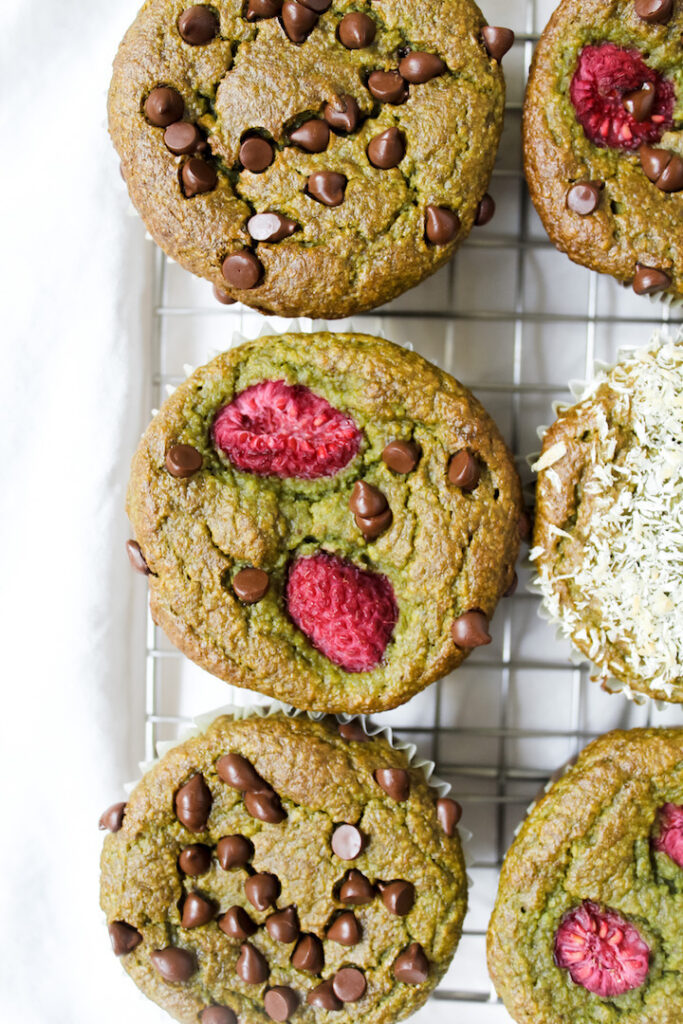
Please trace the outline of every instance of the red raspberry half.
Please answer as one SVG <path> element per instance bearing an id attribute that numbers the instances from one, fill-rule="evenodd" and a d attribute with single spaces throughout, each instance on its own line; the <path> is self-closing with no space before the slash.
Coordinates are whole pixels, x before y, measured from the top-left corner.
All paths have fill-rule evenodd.
<path id="1" fill-rule="evenodd" d="M 652 144 L 658 142 L 664 132 L 673 128 L 674 86 L 646 64 L 637 50 L 625 49 L 608 42 L 598 46 L 586 46 L 580 54 L 578 66 L 570 85 L 570 96 L 580 122 L 588 138 L 597 146 L 634 150 L 644 143 Z M 639 122 L 623 107 L 626 94 L 640 90 L 645 83 L 653 83 L 656 89 L 652 113 L 647 120 Z"/>
<path id="2" fill-rule="evenodd" d="M 593 902 L 587 901 L 566 915 L 557 932 L 555 943 L 555 960 L 558 966 L 568 970 L 573 981 L 602 998 L 612 997 L 640 987 L 648 975 L 650 950 L 635 927 L 613 910 L 603 909 Z"/>
<path id="3" fill-rule="evenodd" d="M 683 806 L 667 803 L 661 809 L 659 813 L 659 834 L 653 841 L 653 848 L 657 851 L 662 852 L 669 856 L 679 867 L 683 868 Z"/>
<path id="4" fill-rule="evenodd" d="M 286 591 L 286 599 L 289 613 L 296 626 L 305 634 L 316 649 L 347 672 L 354 673 L 369 671 L 381 662 L 398 617 L 398 611 L 391 583 L 384 575 L 359 569 L 351 563 L 325 552 L 297 559 L 290 571 Z"/>
<path id="5" fill-rule="evenodd" d="M 214 443 L 237 468 L 263 476 L 270 475 L 286 478 L 314 479 L 335 474 L 350 462 L 359 451 L 362 435 L 352 420 L 303 385 L 290 385 L 282 381 L 264 381 L 245 390 L 217 414 L 213 426 Z"/>

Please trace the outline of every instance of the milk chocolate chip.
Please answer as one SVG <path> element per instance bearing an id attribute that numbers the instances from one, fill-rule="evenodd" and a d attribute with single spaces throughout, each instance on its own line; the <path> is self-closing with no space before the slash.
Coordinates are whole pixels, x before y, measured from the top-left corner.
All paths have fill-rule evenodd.
<path id="1" fill-rule="evenodd" d="M 340 206 L 344 199 L 347 179 L 344 175 L 329 171 L 318 171 L 310 175 L 307 182 L 307 192 L 315 200 L 329 207 Z"/>
<path id="2" fill-rule="evenodd" d="M 340 889 L 339 897 L 341 902 L 354 906 L 363 905 L 371 902 L 375 896 L 375 889 L 365 876 L 360 872 L 354 869 L 349 872 Z"/>
<path id="3" fill-rule="evenodd" d="M 216 771 L 220 779 L 232 788 L 242 792 L 262 790 L 265 786 L 264 780 L 258 774 L 251 763 L 241 755 L 234 753 L 230 753 L 220 757 L 216 763 Z"/>
<path id="4" fill-rule="evenodd" d="M 405 138 L 403 134 L 398 128 L 392 127 L 371 139 L 367 151 L 370 162 L 379 169 L 390 169 L 396 167 L 402 161 L 406 151 Z"/>
<path id="5" fill-rule="evenodd" d="M 589 181 L 579 181 L 569 188 L 567 193 L 566 202 L 568 209 L 582 216 L 586 216 L 592 213 L 598 208 L 600 201 L 600 183 Z"/>
<path id="6" fill-rule="evenodd" d="M 215 1005 L 205 1008 L 200 1014 L 200 1018 L 201 1024 L 237 1024 L 237 1016 L 230 1008 Z"/>
<path id="7" fill-rule="evenodd" d="M 378 785 L 394 800 L 398 802 L 404 801 L 408 798 L 410 790 L 410 776 L 406 770 L 395 768 L 381 768 L 374 771 L 374 778 Z"/>
<path id="8" fill-rule="evenodd" d="M 120 802 L 112 805 L 104 811 L 99 820 L 98 826 L 100 830 L 107 830 L 113 833 L 118 832 L 122 826 L 126 806 L 126 802 Z"/>
<path id="9" fill-rule="evenodd" d="M 252 216 L 247 222 L 247 230 L 252 238 L 258 242 L 278 242 L 294 234 L 299 228 L 297 222 L 274 212 L 267 212 Z"/>
<path id="10" fill-rule="evenodd" d="M 320 973 L 324 965 L 324 957 L 322 944 L 316 935 L 308 934 L 301 937 L 292 956 L 292 964 L 296 969 L 314 974 Z"/>
<path id="11" fill-rule="evenodd" d="M 292 988 L 285 986 L 276 986 L 266 992 L 264 1000 L 264 1004 L 266 1012 L 271 1019 L 278 1022 L 285 1022 L 292 1016 L 298 1007 L 299 1003 L 299 998 Z"/>
<path id="12" fill-rule="evenodd" d="M 339 725 L 338 730 L 342 738 L 350 742 L 368 742 L 369 738 L 358 719 L 353 719 L 350 721 Z"/>
<path id="13" fill-rule="evenodd" d="M 245 894 L 250 903 L 258 910 L 262 912 L 275 906 L 280 888 L 278 880 L 275 875 L 268 873 L 259 873 L 250 877 L 245 884 Z"/>
<path id="14" fill-rule="evenodd" d="M 376 100 L 394 105 L 403 104 L 408 98 L 409 92 L 407 83 L 398 71 L 373 71 L 368 78 L 368 89 Z"/>
<path id="15" fill-rule="evenodd" d="M 202 468 L 203 458 L 200 452 L 192 446 L 187 444 L 172 445 L 167 452 L 165 462 L 166 468 L 171 475 L 181 479 L 188 478 L 195 474 Z"/>
<path id="16" fill-rule="evenodd" d="M 217 173 L 213 166 L 198 157 L 192 157 L 182 167 L 181 175 L 185 197 L 191 198 L 199 194 L 207 193 L 215 189 L 218 181 Z"/>
<path id="17" fill-rule="evenodd" d="M 221 917 L 218 923 L 219 928 L 227 935 L 231 938 L 240 939 L 244 939 L 249 937 L 257 931 L 257 926 L 242 907 L 237 906 L 233 906 Z"/>
<path id="18" fill-rule="evenodd" d="M 343 1008 L 343 1004 L 337 997 L 334 991 L 332 978 L 322 983 L 308 993 L 306 1000 L 309 1005 L 331 1012 L 338 1011 Z"/>
<path id="19" fill-rule="evenodd" d="M 126 542 L 126 551 L 131 565 L 135 571 L 143 575 L 151 575 L 151 571 L 148 566 L 143 554 L 140 546 L 137 541 L 131 539 Z"/>
<path id="20" fill-rule="evenodd" d="M 496 205 L 495 201 L 491 195 L 486 193 L 478 205 L 475 218 L 475 226 L 484 226 L 492 220 L 495 214 L 496 209 Z"/>
<path id="21" fill-rule="evenodd" d="M 466 493 L 473 491 L 478 485 L 481 475 L 481 467 L 476 457 L 464 449 L 456 453 L 449 462 L 448 475 L 449 481 Z"/>
<path id="22" fill-rule="evenodd" d="M 683 190 L 683 158 L 677 154 L 667 150 L 656 148 L 652 148 L 644 145 L 639 148 L 639 155 L 642 167 L 648 179 L 664 192 L 677 192 Z"/>
<path id="23" fill-rule="evenodd" d="M 225 278 L 233 287 L 243 290 L 249 290 L 257 286 L 263 276 L 263 266 L 255 255 L 247 250 L 242 250 L 229 255 L 222 264 L 222 272 Z"/>
<path id="24" fill-rule="evenodd" d="M 296 910 L 294 907 L 288 907 L 269 916 L 266 922 L 266 927 L 269 934 L 276 942 L 289 943 L 295 942 L 298 938 L 300 933 L 300 927 Z"/>
<path id="25" fill-rule="evenodd" d="M 363 835 L 359 829 L 355 826 L 350 824 L 343 824 L 336 827 L 333 833 L 331 841 L 332 850 L 340 859 L 349 861 L 357 858 L 363 850 L 365 845 L 365 840 Z"/>
<path id="26" fill-rule="evenodd" d="M 246 942 L 241 947 L 241 951 L 236 966 L 236 971 L 238 975 L 245 983 L 253 985 L 261 984 L 266 981 L 270 973 L 268 964 L 262 953 L 250 943 Z"/>
<path id="27" fill-rule="evenodd" d="M 660 24 L 668 22 L 671 18 L 673 13 L 673 0 L 635 0 L 635 9 L 638 16 L 643 20 L 649 23 Z"/>
<path id="28" fill-rule="evenodd" d="M 265 571 L 252 567 L 239 570 L 233 579 L 233 589 L 238 598 L 245 604 L 250 605 L 259 602 L 267 593 L 269 586 L 269 576 Z"/>
<path id="29" fill-rule="evenodd" d="M 416 467 L 422 454 L 420 446 L 414 442 L 396 441 L 389 442 L 382 452 L 382 459 L 389 469 L 397 473 L 404 475 L 413 471 Z"/>
<path id="30" fill-rule="evenodd" d="M 253 844 L 249 839 L 241 835 L 232 835 L 221 838 L 217 844 L 216 853 L 218 862 L 223 870 L 245 867 L 253 855 Z"/>
<path id="31" fill-rule="evenodd" d="M 414 942 L 409 945 L 405 951 L 400 954 L 394 962 L 393 971 L 395 978 L 399 981 L 407 984 L 416 985 L 423 984 L 429 977 L 429 963 L 421 945 Z"/>
<path id="32" fill-rule="evenodd" d="M 158 127 L 165 127 L 182 119 L 184 111 L 184 100 L 175 89 L 167 87 L 158 87 L 151 91 L 145 103 L 144 109 L 147 117 L 151 124 Z"/>
<path id="33" fill-rule="evenodd" d="M 212 860 L 211 850 L 208 846 L 201 844 L 191 844 L 183 849 L 178 859 L 178 863 L 180 868 L 183 873 L 189 876 L 199 876 L 205 874 L 210 869 Z"/>
<path id="34" fill-rule="evenodd" d="M 347 95 L 343 95 L 324 105 L 323 115 L 327 124 L 339 132 L 349 133 L 354 132 L 360 120 L 360 109 L 355 99 Z"/>
<path id="35" fill-rule="evenodd" d="M 344 911 L 332 924 L 326 934 L 326 939 L 348 947 L 352 947 L 360 942 L 362 935 L 361 928 L 354 914 L 350 911 Z"/>
<path id="36" fill-rule="evenodd" d="M 507 28 L 491 26 L 485 26 L 482 30 L 482 34 L 487 52 L 495 60 L 500 62 L 505 54 L 509 51 L 513 44 L 515 39 L 515 33 Z"/>
<path id="37" fill-rule="evenodd" d="M 318 14 L 306 6 L 293 0 L 285 0 L 282 9 L 282 20 L 285 32 L 289 39 L 295 43 L 303 43 L 316 25 L 318 20 Z"/>
<path id="38" fill-rule="evenodd" d="M 240 162 L 244 168 L 254 173 L 262 173 L 273 163 L 275 156 L 274 148 L 268 140 L 258 136 L 254 136 L 246 139 L 242 142 L 239 153 Z"/>
<path id="39" fill-rule="evenodd" d="M 193 46 L 203 45 L 211 41 L 218 34 L 219 28 L 217 16 L 209 6 L 196 4 L 186 9 L 180 16 L 178 20 L 178 30 L 183 40 Z"/>
<path id="40" fill-rule="evenodd" d="M 283 0 L 249 0 L 248 8 L 246 14 L 247 20 L 252 21 L 260 19 L 267 19 L 275 17 L 281 12 Z"/>
<path id="41" fill-rule="evenodd" d="M 193 892 L 188 894 L 184 901 L 181 922 L 181 926 L 186 929 L 190 929 L 202 926 L 206 924 L 216 916 L 216 907 L 213 902 L 203 897 L 197 893 Z"/>
<path id="42" fill-rule="evenodd" d="M 132 926 L 124 922 L 114 922 L 109 925 L 108 930 L 113 951 L 116 956 L 121 956 L 126 955 L 135 949 L 142 941 L 142 936 L 139 931 Z"/>
<path id="43" fill-rule="evenodd" d="M 178 121 L 168 126 L 164 133 L 164 142 L 168 149 L 175 155 L 184 155 L 194 153 L 203 141 L 200 131 L 194 124 L 184 121 Z"/>
<path id="44" fill-rule="evenodd" d="M 637 295 L 646 295 L 655 294 L 664 291 L 669 288 L 672 282 L 670 276 L 661 270 L 637 264 L 636 271 L 633 283 L 633 289 Z"/>
<path id="45" fill-rule="evenodd" d="M 445 834 L 450 838 L 455 835 L 456 829 L 462 815 L 462 808 L 458 802 L 448 797 L 442 797 L 437 800 L 437 819 Z"/>
<path id="46" fill-rule="evenodd" d="M 371 17 L 361 12 L 351 12 L 343 17 L 339 25 L 338 34 L 341 43 L 348 49 L 360 49 L 369 46 L 374 40 L 376 33 L 376 23 Z"/>
<path id="47" fill-rule="evenodd" d="M 265 822 L 275 824 L 284 820 L 287 815 L 281 804 L 280 798 L 272 789 L 268 788 L 255 792 L 247 792 L 244 797 L 245 807 L 252 817 Z"/>
<path id="48" fill-rule="evenodd" d="M 426 208 L 425 221 L 425 232 L 428 241 L 435 245 L 447 245 L 455 239 L 460 231 L 461 223 L 459 218 L 451 209 L 430 205 Z"/>
<path id="49" fill-rule="evenodd" d="M 492 641 L 488 629 L 488 619 L 484 613 L 478 610 L 471 610 L 456 619 L 451 630 L 453 639 L 456 645 L 466 649 L 471 649 L 488 644 Z"/>
<path id="50" fill-rule="evenodd" d="M 421 84 L 443 74 L 447 69 L 446 64 L 436 55 L 431 53 L 415 51 L 406 55 L 399 63 L 399 73 L 408 83 Z"/>
<path id="51" fill-rule="evenodd" d="M 355 1002 L 362 998 L 366 990 L 367 986 L 366 980 L 362 971 L 354 967 L 346 967 L 338 971 L 335 975 L 332 982 L 335 995 L 344 1003 Z"/>
<path id="52" fill-rule="evenodd" d="M 389 912 L 394 915 L 399 916 L 405 916 L 412 910 L 415 900 L 415 888 L 410 882 L 399 880 L 386 885 L 382 888 L 381 895 L 382 901 Z"/>
<path id="53" fill-rule="evenodd" d="M 177 817 L 186 828 L 193 832 L 200 832 L 205 829 L 212 806 L 212 798 L 211 793 L 202 775 L 197 774 L 178 790 L 175 797 L 175 809 Z"/>
<path id="54" fill-rule="evenodd" d="M 629 93 L 624 96 L 623 102 L 623 106 L 626 111 L 631 114 L 637 123 L 641 123 L 649 119 L 653 112 L 656 96 L 656 86 L 650 82 L 645 82 L 640 89 Z"/>
<path id="55" fill-rule="evenodd" d="M 174 947 L 166 947 L 166 948 L 152 952 L 150 958 L 152 964 L 163 979 L 171 983 L 182 983 L 187 982 L 197 970 L 197 964 L 194 956 L 189 951 Z"/>
<path id="56" fill-rule="evenodd" d="M 294 144 L 308 152 L 317 153 L 325 151 L 329 143 L 330 133 L 329 125 L 325 121 L 316 119 L 312 119 L 305 122 L 298 128 L 290 134 L 290 139 Z"/>

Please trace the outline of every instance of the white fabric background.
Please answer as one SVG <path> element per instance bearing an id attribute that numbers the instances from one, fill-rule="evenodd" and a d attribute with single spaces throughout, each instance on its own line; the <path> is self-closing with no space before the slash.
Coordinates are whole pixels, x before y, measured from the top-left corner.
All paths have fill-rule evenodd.
<path id="1" fill-rule="evenodd" d="M 0 842 L 0 1019 L 28 1024 L 101 1024 L 128 1019 L 153 1023 L 169 1019 L 139 994 L 112 958 L 98 906 L 99 813 L 120 794 L 111 780 L 132 778 L 142 741 L 137 732 L 143 688 L 131 671 L 131 648 L 121 638 L 144 627 L 144 583 L 129 572 L 122 548 L 127 532 L 123 501 L 129 458 L 149 389 L 141 312 L 151 246 L 141 246 L 142 223 L 126 216 L 128 201 L 118 183 L 118 165 L 105 129 L 105 103 L 112 56 L 138 5 L 137 0 L 19 0 L 3 5 L 0 38 L 1 209 L 2 375 L 0 379 L 0 491 L 2 676 Z"/>

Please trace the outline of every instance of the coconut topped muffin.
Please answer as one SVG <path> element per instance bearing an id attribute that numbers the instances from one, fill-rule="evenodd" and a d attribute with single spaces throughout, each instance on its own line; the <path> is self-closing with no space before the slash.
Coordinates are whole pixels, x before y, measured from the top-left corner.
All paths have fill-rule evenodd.
<path id="1" fill-rule="evenodd" d="M 238 299 L 264 312 L 330 318 L 345 316 L 387 301 L 434 272 L 466 237 L 474 223 L 485 223 L 494 209 L 486 192 L 502 128 L 505 86 L 499 61 L 514 41 L 511 31 L 488 25 L 473 0 L 363 0 L 225 0 L 189 6 L 181 0 L 147 0 L 117 54 L 109 99 L 109 124 L 131 197 L 156 242 L 185 268 L 213 282 L 224 302 Z"/>
<path id="2" fill-rule="evenodd" d="M 621 0 L 606 5 L 603 0 L 562 0 L 549 23 L 536 51 L 529 81 L 524 112 L 525 163 L 532 199 L 553 242 L 576 262 L 609 274 L 641 294 L 659 294 L 678 300 L 683 298 L 683 99 L 681 88 L 683 69 L 683 2 L 679 0 Z"/>
<path id="3" fill-rule="evenodd" d="M 101 825 L 110 828 L 102 854 L 101 900 L 115 953 L 142 991 L 184 1024 L 261 1024 L 292 1019 L 307 1024 L 333 1019 L 343 1024 L 362 1018 L 372 1024 L 399 1020 L 422 1005 L 447 968 L 459 940 L 467 900 L 465 868 L 457 829 L 460 807 L 428 784 L 424 772 L 381 736 L 369 738 L 357 720 L 346 724 L 288 717 L 279 712 L 264 718 L 220 716 L 201 734 L 170 750 L 143 778 L 126 803 L 105 811 Z"/>
<path id="4" fill-rule="evenodd" d="M 198 370 L 168 399 L 144 435 L 133 461 L 127 508 L 136 534 L 130 550 L 137 567 L 149 575 L 152 614 L 174 643 L 195 661 L 226 681 L 260 691 L 304 709 L 341 712 L 376 711 L 396 706 L 461 663 L 473 648 L 490 642 L 489 623 L 499 598 L 511 587 L 519 545 L 520 485 L 513 460 L 492 420 L 467 389 L 418 355 L 383 340 L 362 335 L 312 334 L 268 337 L 233 348 Z"/>
<path id="5" fill-rule="evenodd" d="M 679 703 L 683 701 L 683 558 L 681 543 L 683 525 L 683 344 L 654 342 L 597 377 L 583 401 L 562 411 L 545 435 L 538 469 L 536 522 L 532 555 L 547 610 L 568 637 L 595 664 L 603 680 L 613 676 L 634 693 Z"/>
<path id="6" fill-rule="evenodd" d="M 506 858 L 488 936 L 488 960 L 492 979 L 510 1014 L 518 1024 L 593 1024 L 679 1024 L 683 1002 L 683 960 L 680 937 L 683 914 L 683 729 L 638 729 L 608 734 L 591 744 L 530 813 Z"/>

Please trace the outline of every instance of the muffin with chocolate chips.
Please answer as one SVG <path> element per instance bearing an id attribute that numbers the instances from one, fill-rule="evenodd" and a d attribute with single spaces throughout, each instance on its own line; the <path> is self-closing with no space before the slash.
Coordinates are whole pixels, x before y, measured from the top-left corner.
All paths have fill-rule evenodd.
<path id="1" fill-rule="evenodd" d="M 524 119 L 526 173 L 534 204 L 552 241 L 576 262 L 613 276 L 642 295 L 657 295 L 676 300 L 683 299 L 683 52 L 683 2 L 679 0 L 623 0 L 607 5 L 601 0 L 564 0 L 553 15 L 537 48 L 527 90 Z"/>
<path id="2" fill-rule="evenodd" d="M 303 709 L 346 712 L 377 711 L 396 706 L 461 663 L 472 649 L 490 641 L 489 624 L 499 598 L 511 587 L 519 544 L 520 486 L 512 458 L 490 417 L 466 388 L 416 354 L 380 339 L 359 335 L 310 334 L 267 337 L 230 350 L 194 373 L 166 402 L 146 432 L 133 461 L 127 508 L 136 534 L 128 549 L 135 567 L 148 575 L 153 617 L 178 647 L 204 668 L 231 683 L 265 692 Z"/>
<path id="3" fill-rule="evenodd" d="M 488 960 L 492 979 L 509 1013 L 518 1024 L 543 1024 L 599 1022 L 606 1024 L 679 1024 L 683 1003 L 683 964 L 680 935 L 683 912 L 683 728 L 616 731 L 593 742 L 531 812 L 506 857 L 488 935 Z"/>
<path id="4" fill-rule="evenodd" d="M 206 731 L 169 751 L 140 781 L 120 815 L 105 814 L 113 830 L 105 841 L 102 857 L 101 900 L 115 954 L 141 990 L 178 1020 L 190 1024 L 262 1024 L 292 1019 L 314 1024 L 333 1012 L 340 1024 L 363 1018 L 370 1024 L 402 1019 L 423 1004 L 445 971 L 457 947 L 466 907 L 466 875 L 457 829 L 460 807 L 428 786 L 423 773 L 382 737 L 369 738 L 356 722 L 339 729 L 334 719 L 317 722 L 276 713 L 264 718 L 217 718 Z"/>
<path id="5" fill-rule="evenodd" d="M 156 242 L 185 268 L 213 282 L 221 301 L 240 300 L 264 312 L 330 318 L 346 316 L 390 300 L 437 270 L 452 254 L 476 222 L 483 224 L 493 208 L 486 192 L 503 124 L 504 84 L 500 61 L 514 38 L 509 30 L 487 25 L 472 0 L 362 0 L 223 0 L 186 7 L 182 0 L 149 0 L 128 32 L 116 57 L 109 101 L 109 124 L 131 197 Z"/>
<path id="6" fill-rule="evenodd" d="M 544 436 L 543 451 L 535 467 L 538 472 L 533 558 L 547 611 L 573 644 L 597 666 L 598 675 L 611 689 L 620 684 L 631 697 L 643 695 L 677 703 L 683 703 L 683 564 L 681 560 L 681 524 L 683 501 L 683 344 L 656 341 L 597 377 L 582 401 L 562 411 Z"/>

